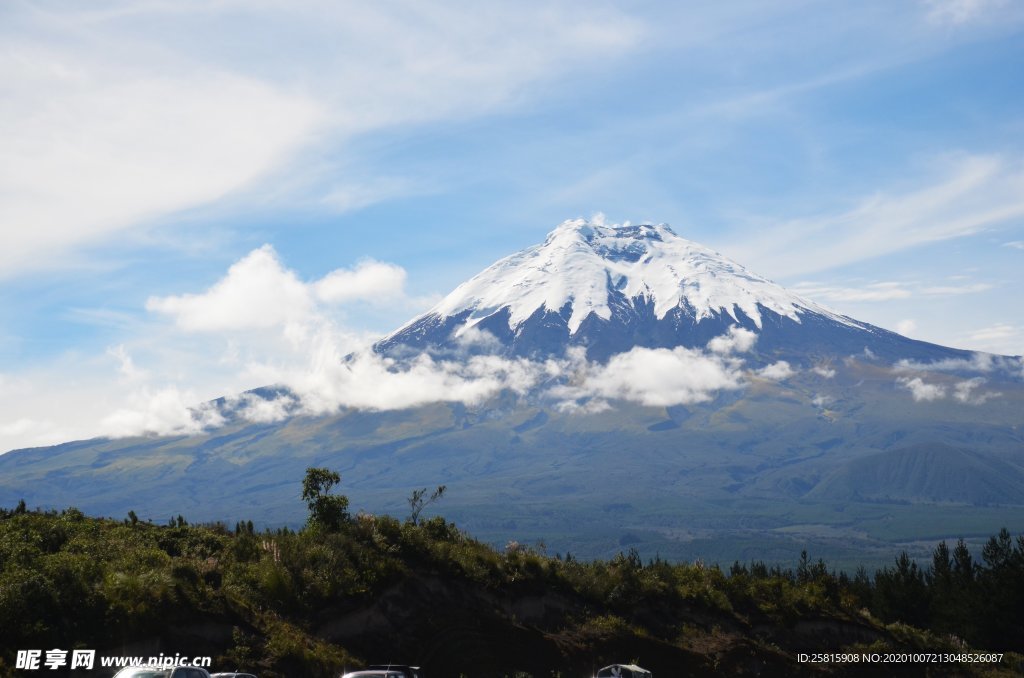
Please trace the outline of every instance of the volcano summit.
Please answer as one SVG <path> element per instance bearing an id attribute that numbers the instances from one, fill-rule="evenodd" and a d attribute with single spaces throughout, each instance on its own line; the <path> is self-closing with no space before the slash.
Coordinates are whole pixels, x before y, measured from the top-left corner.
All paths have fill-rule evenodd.
<path id="1" fill-rule="evenodd" d="M 938 360 L 967 357 L 969 353 L 909 339 L 837 313 L 789 291 L 708 248 L 678 236 L 667 224 L 610 226 L 578 219 L 561 223 L 543 242 L 498 261 L 454 290 L 436 306 L 380 341 L 376 350 L 388 355 L 472 349 L 509 356 L 544 358 L 560 355 L 570 346 L 585 346 L 588 359 L 603 361 L 634 348 L 702 347 L 735 325 L 757 333 L 759 353 L 764 361 L 783 359 L 803 366 L 822 358 L 865 351 L 886 359 Z"/>

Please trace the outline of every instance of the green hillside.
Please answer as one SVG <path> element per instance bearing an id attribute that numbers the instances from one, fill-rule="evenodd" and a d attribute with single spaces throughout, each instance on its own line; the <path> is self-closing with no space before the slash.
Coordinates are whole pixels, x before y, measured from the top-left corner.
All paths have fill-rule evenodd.
<path id="1" fill-rule="evenodd" d="M 608 560 L 582 561 L 569 554 L 548 554 L 542 545 L 510 544 L 496 551 L 441 518 L 399 520 L 385 515 L 349 515 L 340 496 L 316 493 L 309 524 L 304 529 L 258 532 L 249 524 L 191 526 L 180 516 L 161 526 L 142 521 L 89 518 L 74 509 L 38 513 L 20 507 L 0 512 L 0 676 L 13 676 L 14 651 L 25 648 L 94 648 L 110 654 L 207 654 L 215 657 L 214 669 L 248 668 L 262 676 L 337 676 L 342 669 L 380 661 L 422 662 L 431 678 L 507 676 L 587 676 L 604 663 L 638 660 L 658 676 L 745 675 L 863 675 L 854 669 L 797 663 L 796 653 L 810 651 L 1024 651 L 1024 629 L 1018 612 L 1024 604 L 1024 537 L 1014 541 L 1006 531 L 988 541 L 976 563 L 962 544 L 951 552 L 940 544 L 930 567 L 921 568 L 904 556 L 874 576 L 835 574 L 822 562 L 804 558 L 786 570 L 757 563 L 735 564 L 726 571 L 710 564 L 643 560 L 633 550 Z M 999 665 L 957 666 L 955 675 L 1013 675 L 1024 667 L 1024 658 L 1010 652 Z M 954 675 L 934 666 L 930 675 Z"/>

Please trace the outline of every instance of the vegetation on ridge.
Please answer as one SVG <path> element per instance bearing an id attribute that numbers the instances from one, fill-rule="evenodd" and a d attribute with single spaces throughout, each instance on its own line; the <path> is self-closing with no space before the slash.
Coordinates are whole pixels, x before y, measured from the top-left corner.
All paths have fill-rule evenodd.
<path id="1" fill-rule="evenodd" d="M 1011 675 L 1023 666 L 1024 630 L 1018 610 L 1024 608 L 1024 539 L 1004 530 L 988 541 L 977 563 L 964 545 L 936 547 L 932 566 L 922 567 L 904 555 L 872 577 L 862 570 L 851 578 L 805 556 L 792 571 L 736 562 L 728 571 L 699 563 L 643 562 L 634 550 L 607 561 L 582 562 L 569 555 L 546 555 L 543 548 L 510 543 L 502 552 L 478 542 L 441 517 L 421 518 L 415 501 L 410 519 L 347 513 L 347 499 L 329 492 L 341 479 L 327 469 L 310 469 L 302 488 L 311 516 L 305 529 L 256 532 L 250 522 L 191 526 L 180 515 L 161 527 L 130 517 L 124 521 L 90 518 L 73 508 L 58 512 L 28 511 L 24 505 L 0 512 L 0 676 L 11 675 L 17 649 L 92 648 L 111 654 L 210 654 L 216 667 L 249 669 L 263 676 L 335 676 L 344 668 L 382 660 L 422 662 L 431 676 L 588 675 L 596 666 L 635 658 L 661 676 L 759 673 L 763 675 L 843 673 L 844 666 L 797 664 L 798 651 L 884 651 L 969 652 L 974 648 L 1007 653 L 1001 665 L 955 666 L 959 674 Z"/>

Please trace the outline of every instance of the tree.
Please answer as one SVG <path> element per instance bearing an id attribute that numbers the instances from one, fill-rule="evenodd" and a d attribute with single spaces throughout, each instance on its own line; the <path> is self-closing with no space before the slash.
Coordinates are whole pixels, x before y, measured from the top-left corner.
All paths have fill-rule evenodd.
<path id="1" fill-rule="evenodd" d="M 950 632 L 963 626 L 963 597 L 954 582 L 953 563 L 952 555 L 945 541 L 941 541 L 933 551 L 933 563 L 930 573 L 925 577 L 929 586 L 931 599 L 930 618 L 932 627 L 943 631 Z"/>
<path id="2" fill-rule="evenodd" d="M 953 553 L 953 558 L 952 571 L 957 583 L 958 587 L 964 587 L 973 583 L 975 574 L 975 566 L 970 551 L 961 537 L 958 541 Z"/>
<path id="3" fill-rule="evenodd" d="M 330 531 L 337 531 L 348 518 L 348 510 L 349 500 L 345 495 L 329 495 L 331 488 L 340 483 L 340 474 L 325 468 L 309 467 L 306 471 L 302 486 L 302 499 L 306 502 L 309 512 L 307 525 Z"/>
<path id="4" fill-rule="evenodd" d="M 879 611 L 879 616 L 886 621 L 901 621 L 924 629 L 928 621 L 928 613 L 930 606 L 929 590 L 924 578 L 924 571 L 903 551 L 897 559 L 895 568 L 883 568 L 875 574 L 875 609 Z"/>
<path id="5" fill-rule="evenodd" d="M 417 525 L 420 514 L 426 506 L 440 499 L 444 494 L 446 490 L 446 486 L 440 485 L 426 498 L 427 487 L 413 492 L 407 500 L 410 507 L 410 513 L 409 520 L 413 525 Z"/>

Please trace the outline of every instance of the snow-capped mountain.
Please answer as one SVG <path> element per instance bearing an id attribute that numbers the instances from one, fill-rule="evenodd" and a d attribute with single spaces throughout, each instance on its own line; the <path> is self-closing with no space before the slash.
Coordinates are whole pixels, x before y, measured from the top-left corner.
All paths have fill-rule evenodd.
<path id="1" fill-rule="evenodd" d="M 934 358 L 960 352 L 912 340 L 842 315 L 787 290 L 706 247 L 680 237 L 666 225 L 608 225 L 577 219 L 563 222 L 548 235 L 544 242 L 502 259 L 458 287 L 433 308 L 383 339 L 376 347 L 381 352 L 469 350 L 535 357 L 561 354 L 568 345 L 585 345 L 589 358 L 600 360 L 633 347 L 702 346 L 735 324 L 759 333 L 758 350 L 767 357 L 801 360 L 830 355 L 867 351 L 884 358 Z"/>
<path id="2" fill-rule="evenodd" d="M 659 226 L 611 226 L 578 220 L 561 224 L 540 244 L 495 263 L 376 346 L 395 362 L 354 354 L 331 378 L 330 391 L 360 394 L 337 409 L 315 414 L 289 408 L 303 396 L 283 386 L 270 386 L 212 402 L 221 424 L 191 435 L 90 440 L 0 455 L 0 506 L 75 506 L 97 515 L 124 515 L 131 509 L 157 519 L 187 509 L 189 520 L 255 520 L 265 525 L 300 524 L 305 516 L 295 490 L 308 466 L 337 468 L 360 509 L 393 512 L 410 492 L 436 482 L 452 488 L 443 513 L 482 538 L 500 544 L 529 537 L 587 557 L 610 557 L 625 544 L 677 558 L 747 559 L 753 548 L 795 560 L 802 548 L 853 559 L 875 549 L 891 554 L 891 539 L 933 539 L 943 515 L 956 517 L 952 529 L 987 534 L 994 518 L 1019 522 L 1024 512 L 1024 433 L 1020 428 L 1023 396 L 1019 359 L 981 356 L 912 340 L 835 313 Z M 494 393 L 461 388 L 463 368 L 487 371 L 506 361 L 473 358 L 472 352 L 559 359 L 572 346 L 585 347 L 591 362 L 554 360 L 552 373 L 524 366 L 524 374 L 544 374 L 533 390 L 512 390 L 499 378 Z M 637 347 L 705 347 L 735 325 L 757 334 L 751 350 L 713 357 L 692 352 L 632 352 L 633 361 L 612 359 Z M 393 407 L 380 405 L 411 390 L 436 392 L 437 400 Z M 764 369 L 780 359 L 789 362 L 788 376 L 777 379 Z M 180 493 L 165 492 L 169 483 L 189 489 L 190 504 L 182 507 Z M 442 366 L 423 360 L 401 360 L 428 352 L 447 359 Z M 379 384 L 381 363 L 396 379 Z M 705 387 L 707 398 L 690 395 Z"/>

